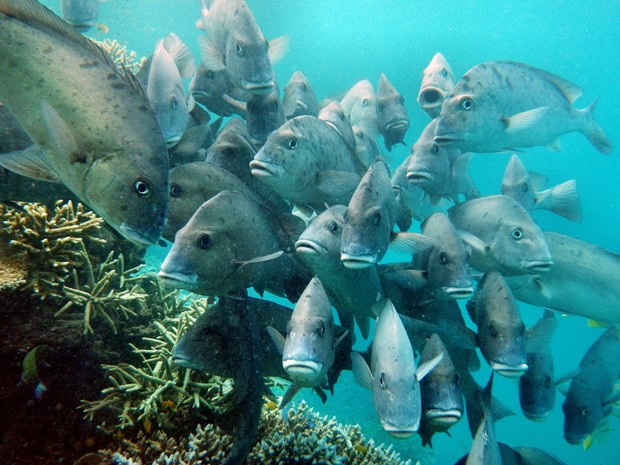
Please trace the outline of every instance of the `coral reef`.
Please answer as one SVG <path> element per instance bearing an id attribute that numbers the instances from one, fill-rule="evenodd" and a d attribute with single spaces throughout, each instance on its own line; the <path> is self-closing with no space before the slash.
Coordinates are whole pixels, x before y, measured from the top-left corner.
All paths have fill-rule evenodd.
<path id="1" fill-rule="evenodd" d="M 106 39 L 102 41 L 91 39 L 111 56 L 114 61 L 119 67 L 121 70 L 126 69 L 130 71 L 135 75 L 140 69 L 146 61 L 145 57 L 138 59 L 135 51 L 129 51 L 126 46 L 122 45 L 115 40 Z"/>

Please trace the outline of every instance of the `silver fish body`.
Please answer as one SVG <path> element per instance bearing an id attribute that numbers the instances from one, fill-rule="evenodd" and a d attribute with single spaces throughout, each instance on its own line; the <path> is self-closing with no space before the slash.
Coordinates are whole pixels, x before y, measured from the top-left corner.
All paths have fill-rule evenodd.
<path id="1" fill-rule="evenodd" d="M 349 89 L 340 102 L 352 126 L 356 125 L 360 125 L 364 127 L 372 137 L 377 137 L 380 132 L 377 111 L 377 99 L 374 87 L 368 80 L 361 80 L 355 84 Z"/>
<path id="2" fill-rule="evenodd" d="M 377 88 L 377 114 L 379 127 L 380 131 L 384 138 L 385 147 L 390 151 L 393 145 L 400 143 L 404 144 L 403 139 L 409 127 L 409 118 L 407 110 L 404 104 L 404 99 L 401 94 L 397 91 L 387 78 L 384 73 L 381 72 Z"/>
<path id="3" fill-rule="evenodd" d="M 427 67 L 422 74 L 422 81 L 417 98 L 418 103 L 427 114 L 432 118 L 436 118 L 440 113 L 444 99 L 451 93 L 455 83 L 455 76 L 449 64 L 441 53 L 436 53 Z"/>
<path id="4" fill-rule="evenodd" d="M 318 116 L 319 110 L 319 105 L 315 94 L 308 79 L 302 71 L 294 71 L 284 89 L 284 93 L 282 103 L 283 110 L 286 117 L 288 119 L 298 116 L 305 115 Z"/>

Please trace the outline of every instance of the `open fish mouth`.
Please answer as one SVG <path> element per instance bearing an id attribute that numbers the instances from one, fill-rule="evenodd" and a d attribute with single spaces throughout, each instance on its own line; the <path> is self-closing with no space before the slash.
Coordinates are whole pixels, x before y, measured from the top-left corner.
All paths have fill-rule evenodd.
<path id="1" fill-rule="evenodd" d="M 296 381 L 309 383 L 313 382 L 322 370 L 323 364 L 309 360 L 304 360 L 288 359 L 282 361 L 283 368 L 284 368 L 288 375 Z"/>
<path id="2" fill-rule="evenodd" d="M 295 244 L 295 248 L 297 253 L 307 254 L 326 255 L 328 252 L 326 248 L 315 242 L 303 239 L 298 239 Z"/>
<path id="3" fill-rule="evenodd" d="M 458 422 L 462 416 L 462 411 L 455 409 L 450 409 L 446 410 L 442 409 L 426 409 L 424 412 L 424 416 L 427 421 L 433 425 L 447 428 Z"/>
<path id="4" fill-rule="evenodd" d="M 264 94 L 268 93 L 272 90 L 274 86 L 274 82 L 272 79 L 265 81 L 260 82 L 250 81 L 241 78 L 241 84 L 243 89 L 251 93 L 258 94 Z"/>
<path id="5" fill-rule="evenodd" d="M 157 276 L 166 287 L 179 288 L 192 288 L 196 285 L 197 281 L 197 274 L 189 274 L 177 272 L 170 272 L 160 271 Z"/>
<path id="6" fill-rule="evenodd" d="M 153 245 L 158 243 L 160 237 L 151 237 L 144 234 L 138 231 L 126 223 L 122 223 L 119 227 L 120 232 L 122 233 L 124 237 L 138 245 L 144 246 L 148 246 Z"/>
<path id="7" fill-rule="evenodd" d="M 432 182 L 434 176 L 430 172 L 426 171 L 409 171 L 406 173 L 406 177 L 409 183 L 414 184 L 424 184 Z"/>
<path id="8" fill-rule="evenodd" d="M 352 269 L 361 269 L 369 267 L 375 264 L 377 260 L 377 254 L 367 255 L 351 255 L 347 253 L 341 253 L 341 260 L 345 267 Z"/>
<path id="9" fill-rule="evenodd" d="M 551 270 L 553 263 L 553 261 L 549 259 L 547 260 L 524 260 L 520 261 L 520 265 L 525 269 L 533 273 L 545 272 Z"/>
<path id="10" fill-rule="evenodd" d="M 500 362 L 492 361 L 490 364 L 492 369 L 499 374 L 506 377 L 511 378 L 516 378 L 522 376 L 528 368 L 528 366 L 525 362 L 514 366 L 508 365 Z"/>
<path id="11" fill-rule="evenodd" d="M 258 177 L 275 177 L 280 175 L 285 171 L 281 166 L 271 162 L 260 160 L 253 159 L 249 164 L 251 170 L 251 174 Z"/>
<path id="12" fill-rule="evenodd" d="M 418 97 L 418 101 L 421 106 L 425 109 L 432 109 L 441 106 L 445 97 L 446 93 L 445 91 L 437 87 L 433 86 L 429 86 L 420 90 Z"/>
<path id="13" fill-rule="evenodd" d="M 453 299 L 462 299 L 469 298 L 473 293 L 473 286 L 467 287 L 444 287 L 443 292 L 448 296 Z"/>
<path id="14" fill-rule="evenodd" d="M 541 422 L 545 421 L 548 417 L 549 416 L 549 412 L 535 413 L 529 412 L 525 412 L 526 411 L 523 412 L 527 419 L 537 422 Z"/>

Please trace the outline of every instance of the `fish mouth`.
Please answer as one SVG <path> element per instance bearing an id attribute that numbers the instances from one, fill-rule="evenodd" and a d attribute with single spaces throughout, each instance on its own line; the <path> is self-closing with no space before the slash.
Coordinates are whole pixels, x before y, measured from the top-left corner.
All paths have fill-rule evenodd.
<path id="1" fill-rule="evenodd" d="M 275 84 L 272 78 L 268 80 L 259 82 L 255 81 L 251 81 L 243 79 L 241 79 L 241 87 L 245 90 L 251 93 L 256 94 L 264 94 L 268 93 L 272 90 Z"/>
<path id="2" fill-rule="evenodd" d="M 159 240 L 159 236 L 155 238 L 156 237 L 150 237 L 138 231 L 126 223 L 122 223 L 119 227 L 119 231 L 129 240 L 134 243 L 141 246 L 148 246 L 152 245 L 157 244 Z"/>
<path id="3" fill-rule="evenodd" d="M 419 429 L 419 424 L 414 425 L 411 427 L 403 429 L 404 428 L 398 428 L 394 426 L 389 424 L 383 423 L 383 429 L 387 432 L 392 436 L 399 439 L 405 439 L 410 437 Z"/>
<path id="4" fill-rule="evenodd" d="M 528 368 L 528 366 L 525 362 L 514 366 L 509 365 L 500 362 L 492 361 L 490 364 L 492 369 L 499 374 L 506 377 L 511 378 L 516 378 L 522 376 Z"/>
<path id="5" fill-rule="evenodd" d="M 553 261 L 549 259 L 544 260 L 524 260 L 520 261 L 520 265 L 525 269 L 532 273 L 547 272 L 552 268 Z"/>
<path id="6" fill-rule="evenodd" d="M 449 148 L 454 146 L 460 142 L 460 139 L 456 137 L 453 135 L 436 135 L 433 139 L 434 142 L 441 147 L 445 147 Z"/>
<path id="7" fill-rule="evenodd" d="M 426 409 L 424 412 L 425 419 L 429 422 L 436 426 L 444 428 L 448 428 L 456 423 L 461 419 L 462 415 L 462 411 L 455 409 L 443 410 L 445 409 Z"/>
<path id="8" fill-rule="evenodd" d="M 473 287 L 471 286 L 469 287 L 444 287 L 443 292 L 448 296 L 453 299 L 462 299 L 469 298 L 473 293 Z"/>
<path id="9" fill-rule="evenodd" d="M 184 289 L 190 289 L 196 286 L 198 278 L 196 274 L 190 274 L 178 272 L 170 272 L 160 271 L 157 275 L 160 280 L 165 287 L 177 288 Z"/>
<path id="10" fill-rule="evenodd" d="M 178 366 L 185 368 L 187 368 L 199 370 L 203 370 L 204 368 L 198 364 L 192 362 L 189 358 L 175 354 L 173 354 L 172 359 L 173 363 Z"/>
<path id="11" fill-rule="evenodd" d="M 541 422 L 545 421 L 548 417 L 549 416 L 549 412 L 536 413 L 526 412 L 525 411 L 523 412 L 526 418 L 532 421 L 537 422 Z"/>
<path id="12" fill-rule="evenodd" d="M 299 382 L 313 382 L 322 370 L 323 365 L 324 364 L 309 360 L 304 360 L 288 359 L 282 361 L 283 367 L 290 377 Z"/>
<path id="13" fill-rule="evenodd" d="M 84 32 L 93 27 L 95 23 L 94 20 L 78 21 L 74 21 L 76 22 L 69 20 L 66 21 L 74 27 L 74 28 L 80 32 Z"/>
<path id="14" fill-rule="evenodd" d="M 262 160 L 258 160 L 254 159 L 249 164 L 251 170 L 251 174 L 257 177 L 276 177 L 281 175 L 285 171 L 281 166 L 274 163 Z"/>
<path id="15" fill-rule="evenodd" d="M 352 269 L 363 269 L 371 266 L 376 264 L 377 258 L 377 254 L 359 255 L 352 255 L 343 252 L 341 255 L 341 260 L 345 267 Z"/>
<path id="16" fill-rule="evenodd" d="M 421 106 L 425 109 L 433 109 L 441 106 L 446 95 L 446 93 L 444 90 L 434 86 L 428 86 L 422 89 L 421 89 L 418 95 L 418 101 Z"/>
<path id="17" fill-rule="evenodd" d="M 567 442 L 572 445 L 577 445 L 582 443 L 587 439 L 588 435 L 582 434 L 570 434 L 564 433 L 564 437 Z"/>
<path id="18" fill-rule="evenodd" d="M 178 144 L 178 143 L 181 139 L 183 134 L 179 134 L 166 138 L 168 139 L 165 139 L 166 146 L 168 149 L 172 148 Z"/>
<path id="19" fill-rule="evenodd" d="M 302 239 L 298 239 L 295 244 L 295 248 L 297 253 L 305 254 L 322 255 L 327 255 L 328 252 L 326 248 L 315 242 L 308 240 Z"/>
<path id="20" fill-rule="evenodd" d="M 409 183 L 414 184 L 426 184 L 432 182 L 434 177 L 430 172 L 426 171 L 409 171 L 406 173 L 406 177 Z"/>
<path id="21" fill-rule="evenodd" d="M 385 132 L 389 132 L 393 130 L 397 130 L 408 129 L 409 125 L 408 121 L 404 119 L 403 119 L 388 123 L 385 126 Z"/>

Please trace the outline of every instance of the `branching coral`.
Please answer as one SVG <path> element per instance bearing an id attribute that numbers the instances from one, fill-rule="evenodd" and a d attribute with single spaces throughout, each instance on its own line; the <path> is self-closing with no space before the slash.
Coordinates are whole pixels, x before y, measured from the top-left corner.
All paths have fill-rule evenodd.
<path id="1" fill-rule="evenodd" d="M 138 59 L 135 51 L 129 51 L 126 46 L 122 45 L 115 40 L 105 39 L 102 42 L 91 39 L 110 55 L 116 64 L 122 69 L 127 69 L 135 75 L 143 65 L 147 58 Z"/>

